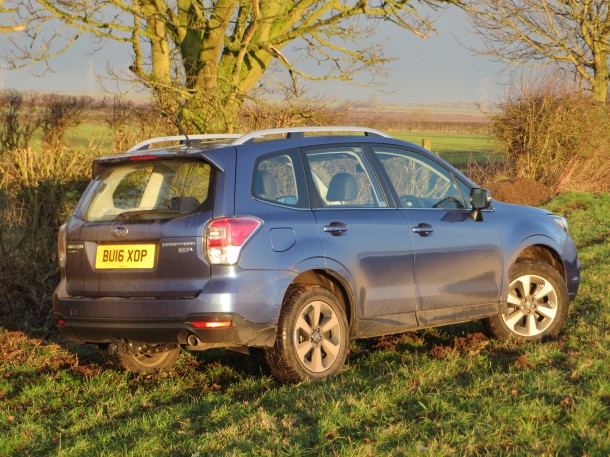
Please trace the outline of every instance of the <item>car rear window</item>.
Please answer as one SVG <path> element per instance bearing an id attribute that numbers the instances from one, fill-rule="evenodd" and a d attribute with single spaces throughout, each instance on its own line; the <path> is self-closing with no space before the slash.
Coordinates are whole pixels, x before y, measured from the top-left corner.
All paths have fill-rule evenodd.
<path id="1" fill-rule="evenodd" d="M 208 164 L 202 161 L 186 160 L 166 160 L 162 161 L 152 161 L 123 163 L 105 168 L 90 187 L 77 216 L 89 221 L 169 219 L 192 213 L 202 209 L 211 209 L 213 195 L 214 169 Z"/>

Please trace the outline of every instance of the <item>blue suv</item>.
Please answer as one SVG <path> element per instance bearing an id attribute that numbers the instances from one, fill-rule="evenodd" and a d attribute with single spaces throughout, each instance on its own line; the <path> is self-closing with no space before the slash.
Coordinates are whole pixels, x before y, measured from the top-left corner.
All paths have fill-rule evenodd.
<path id="1" fill-rule="evenodd" d="M 59 230 L 61 281 L 54 294 L 54 317 L 61 333 L 69 340 L 98 344 L 109 361 L 126 370 L 145 371 L 171 367 L 182 349 L 203 350 L 214 347 L 235 349 L 262 348 L 273 375 L 282 382 L 313 380 L 337 374 L 344 365 L 351 340 L 481 319 L 493 337 L 538 340 L 558 335 L 566 318 L 569 302 L 578 292 L 580 265 L 565 219 L 540 209 L 497 202 L 457 170 L 431 152 L 374 130 L 356 127 L 313 127 L 266 130 L 243 135 L 204 135 L 156 138 L 139 144 L 126 153 L 93 161 L 93 179 L 68 223 Z M 181 144 L 149 149 L 170 140 Z"/>

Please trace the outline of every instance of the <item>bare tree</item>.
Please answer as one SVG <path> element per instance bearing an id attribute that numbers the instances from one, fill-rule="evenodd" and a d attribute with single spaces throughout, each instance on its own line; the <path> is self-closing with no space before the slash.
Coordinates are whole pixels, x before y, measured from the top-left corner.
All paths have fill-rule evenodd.
<path id="1" fill-rule="evenodd" d="M 0 24 L 0 33 L 6 33 L 11 32 L 20 31 L 24 30 L 26 26 L 25 23 L 15 23 L 8 25 L 4 25 Z M 17 11 L 10 8 L 3 8 L 2 6 L 5 0 L 0 0 L 0 14 L 13 13 Z"/>
<path id="2" fill-rule="evenodd" d="M 546 61 L 572 71 L 589 86 L 593 98 L 600 102 L 606 102 L 610 73 L 609 66 L 610 44 L 610 2 L 606 0 L 462 0 L 461 5 L 469 14 L 469 18 L 476 31 L 484 38 L 487 47 L 475 51 L 512 63 L 532 63 Z"/>
<path id="3" fill-rule="evenodd" d="M 133 0 L 7 0 L 15 12 L 13 19 L 17 22 L 27 22 L 25 37 L 12 40 L 11 52 L 4 57 L 14 68 L 37 62 L 47 62 L 49 58 L 70 48 L 81 34 L 91 34 L 103 44 L 106 39 L 125 43 L 131 48 L 133 59 L 131 69 L 137 80 L 150 88 L 160 105 L 167 107 L 168 113 L 180 111 L 186 125 L 199 131 L 233 131 L 240 107 L 274 62 L 282 66 L 292 78 L 352 80 L 356 72 L 367 70 L 373 79 L 388 59 L 383 53 L 380 43 L 371 45 L 375 22 L 391 23 L 425 38 L 431 30 L 430 20 L 408 0 Z M 456 0 L 419 0 L 418 6 L 436 7 Z M 303 60 L 319 62 L 319 74 L 307 69 L 313 66 L 303 66 Z M 288 56 L 284 49 L 290 42 L 297 47 Z"/>

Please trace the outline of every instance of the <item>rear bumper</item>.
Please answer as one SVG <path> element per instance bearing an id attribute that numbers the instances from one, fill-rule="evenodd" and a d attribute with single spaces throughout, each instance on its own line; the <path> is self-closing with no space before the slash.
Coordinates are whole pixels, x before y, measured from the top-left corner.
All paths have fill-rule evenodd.
<path id="1" fill-rule="evenodd" d="M 61 334 L 68 340 L 91 343 L 107 343 L 126 340 L 146 344 L 188 344 L 187 339 L 193 334 L 200 342 L 220 347 L 243 346 L 270 347 L 274 344 L 279 313 L 284 293 L 293 278 L 293 274 L 280 274 L 276 271 L 246 271 L 228 267 L 223 271 L 217 271 L 214 279 L 210 281 L 204 291 L 195 297 L 173 298 L 142 297 L 134 298 L 108 297 L 77 297 L 68 295 L 63 278 L 53 296 L 53 315 Z M 201 321 L 231 321 L 231 326 L 224 328 L 196 328 L 192 323 Z"/>
<path id="2" fill-rule="evenodd" d="M 235 314 L 200 314 L 187 316 L 183 321 L 169 321 L 161 319 L 151 320 L 128 320 L 73 318 L 64 316 L 60 313 L 54 312 L 56 323 L 61 321 L 63 325 L 58 325 L 59 332 L 68 340 L 86 343 L 107 343 L 126 340 L 134 343 L 151 344 L 172 344 L 189 345 L 188 338 L 194 335 L 201 343 L 218 347 L 249 346 L 258 347 L 273 347 L 277 330 L 275 325 L 254 324 Z M 199 321 L 231 321 L 231 326 L 226 328 L 202 329 L 194 327 L 192 323 Z"/>

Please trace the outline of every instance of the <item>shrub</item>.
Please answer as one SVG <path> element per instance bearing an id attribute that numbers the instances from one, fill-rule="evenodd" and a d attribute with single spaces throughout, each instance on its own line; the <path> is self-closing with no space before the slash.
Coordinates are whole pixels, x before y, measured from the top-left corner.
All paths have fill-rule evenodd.
<path id="1" fill-rule="evenodd" d="M 30 147 L 34 137 L 41 140 L 47 147 L 54 147 L 63 146 L 66 132 L 70 128 L 97 117 L 99 111 L 105 107 L 106 100 L 83 96 L 78 97 L 65 95 L 31 93 L 9 90 L 0 92 L 0 152 L 7 152 L 17 149 L 25 149 Z"/>
<path id="2" fill-rule="evenodd" d="M 0 153 L 17 148 L 25 148 L 29 146 L 33 133 L 39 126 L 39 121 L 36 116 L 32 116 L 33 106 L 37 104 L 38 96 L 34 94 L 30 94 L 13 90 L 9 90 L 0 92 L 0 120 L 1 124 L 0 131 Z"/>
<path id="3" fill-rule="evenodd" d="M 516 170 L 517 176 L 537 180 L 558 191 L 571 190 L 600 192 L 610 190 L 610 119 L 606 107 L 597 103 L 580 91 L 552 79 L 544 82 L 531 84 L 521 89 L 516 95 L 507 97 L 499 106 L 499 110 L 491 116 L 491 129 L 499 140 L 506 158 Z"/>
<path id="4" fill-rule="evenodd" d="M 22 329 L 46 329 L 50 312 L 51 294 L 58 281 L 57 248 L 57 230 L 72 210 L 90 177 L 91 154 L 87 151 L 72 151 L 65 148 L 54 149 L 44 148 L 39 152 L 28 148 L 14 150 L 0 157 L 0 266 L 0 313 L 4 326 Z"/>
<path id="5" fill-rule="evenodd" d="M 91 108 L 96 108 L 97 101 L 91 97 L 83 96 L 78 97 L 65 95 L 51 94 L 41 96 L 41 102 L 39 112 L 40 123 L 43 135 L 42 141 L 50 147 L 63 145 L 66 131 L 68 127 L 77 126 L 85 120 L 86 111 Z"/>

